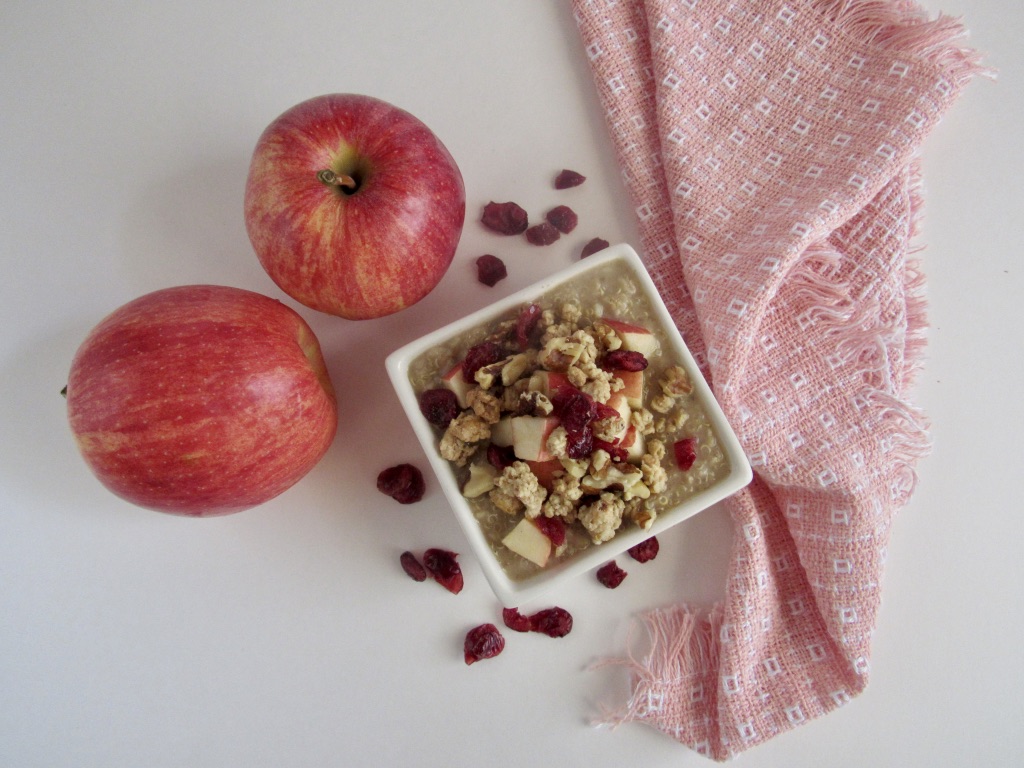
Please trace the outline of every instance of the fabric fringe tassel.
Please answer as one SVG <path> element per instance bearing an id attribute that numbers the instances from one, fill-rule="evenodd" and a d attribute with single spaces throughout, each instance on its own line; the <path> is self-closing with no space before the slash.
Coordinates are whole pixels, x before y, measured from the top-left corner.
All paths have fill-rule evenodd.
<path id="1" fill-rule="evenodd" d="M 878 423 L 888 427 L 890 434 L 886 444 L 891 457 L 905 464 L 911 464 L 927 455 L 931 449 L 927 419 L 923 412 L 902 399 L 904 376 L 897 382 L 891 377 L 888 344 L 892 329 L 877 327 L 878 307 L 875 301 L 851 302 L 845 284 L 828 280 L 816 268 L 820 254 L 808 251 L 793 268 L 787 277 L 795 294 L 808 303 L 813 321 L 826 325 L 826 334 L 834 338 L 836 352 L 842 361 L 855 365 L 863 378 L 863 388 L 860 395 L 876 415 Z M 924 343 L 925 319 L 924 278 L 915 268 L 907 284 L 907 334 L 904 346 L 904 368 L 918 365 Z"/>
<path id="2" fill-rule="evenodd" d="M 923 215 L 923 187 L 921 161 L 913 161 L 910 166 L 907 192 L 911 210 L 908 240 L 910 247 L 905 267 L 905 286 L 906 320 L 904 363 L 901 388 L 909 387 L 923 366 L 927 340 L 928 321 L 927 316 L 926 279 L 920 260 L 911 256 L 923 250 L 923 246 L 914 244 L 920 234 Z"/>
<path id="3" fill-rule="evenodd" d="M 722 607 L 719 603 L 710 612 L 702 611 L 687 605 L 677 605 L 650 611 L 634 619 L 630 627 L 626 643 L 626 656 L 600 659 L 589 666 L 590 671 L 610 667 L 624 667 L 629 671 L 631 696 L 622 709 L 612 710 L 600 705 L 600 715 L 592 718 L 590 724 L 596 728 L 605 727 L 613 729 L 624 723 L 646 719 L 650 716 L 649 693 L 658 686 L 716 669 L 718 664 L 716 639 L 722 622 Z M 640 650 L 636 635 L 637 628 L 646 630 L 647 647 Z"/>
<path id="4" fill-rule="evenodd" d="M 840 29 L 865 44 L 879 47 L 884 50 L 896 50 L 917 55 L 936 65 L 947 69 L 958 84 L 964 84 L 977 74 L 995 79 L 995 71 L 982 66 L 982 54 L 961 45 L 968 33 L 960 19 L 941 14 L 934 19 L 929 19 L 926 11 L 915 2 L 908 0 L 811 0 L 810 6 L 835 24 Z"/>

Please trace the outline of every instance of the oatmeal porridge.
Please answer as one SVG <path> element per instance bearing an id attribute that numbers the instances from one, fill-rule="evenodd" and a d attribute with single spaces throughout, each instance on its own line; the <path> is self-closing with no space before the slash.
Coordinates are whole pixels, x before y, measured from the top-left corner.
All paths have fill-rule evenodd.
<path id="1" fill-rule="evenodd" d="M 475 328 L 422 354 L 409 364 L 409 378 L 423 413 L 434 426 L 437 449 L 454 470 L 458 484 L 499 563 L 511 580 L 523 580 L 607 541 L 628 526 L 649 529 L 662 511 L 670 509 L 729 475 L 730 462 L 682 364 L 671 357 L 663 329 L 633 274 L 613 261 L 587 273 L 585 280 L 562 285 L 483 327 Z"/>

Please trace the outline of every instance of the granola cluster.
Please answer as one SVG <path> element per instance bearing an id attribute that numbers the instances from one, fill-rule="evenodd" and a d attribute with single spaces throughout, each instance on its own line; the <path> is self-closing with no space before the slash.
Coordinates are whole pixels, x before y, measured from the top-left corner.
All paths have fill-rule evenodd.
<path id="1" fill-rule="evenodd" d="M 474 371 L 461 370 L 443 383 L 457 394 L 460 411 L 445 427 L 438 447 L 443 458 L 464 469 L 463 495 L 470 498 L 486 498 L 499 511 L 516 518 L 556 518 L 567 526 L 580 526 L 595 545 L 612 539 L 626 520 L 648 530 L 657 516 L 653 498 L 667 489 L 665 430 L 677 429 L 687 417 L 675 403 L 690 391 L 689 379 L 683 368 L 672 365 L 654 382 L 640 383 L 640 396 L 635 389 L 626 398 L 626 373 L 607 364 L 624 345 L 623 335 L 600 317 L 589 318 L 577 303 L 567 302 L 554 309 L 524 308 L 519 317 L 500 323 L 482 343 L 472 348 L 461 366 L 474 362 Z M 541 435 L 526 457 L 513 432 L 526 422 Z M 523 322 L 532 313 L 532 322 Z"/>

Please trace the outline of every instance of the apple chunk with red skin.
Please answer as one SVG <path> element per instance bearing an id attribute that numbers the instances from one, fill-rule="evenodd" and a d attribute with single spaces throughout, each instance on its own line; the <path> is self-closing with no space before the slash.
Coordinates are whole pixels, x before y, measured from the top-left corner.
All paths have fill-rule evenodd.
<path id="1" fill-rule="evenodd" d="M 523 517 L 502 541 L 503 545 L 510 550 L 541 567 L 545 567 L 551 555 L 553 549 L 551 539 L 539 529 L 534 522 Z"/>
<path id="2" fill-rule="evenodd" d="M 510 418 L 512 444 L 515 455 L 524 461 L 541 462 L 551 459 L 553 455 L 547 446 L 548 439 L 552 431 L 557 428 L 560 422 L 558 418 L 553 416 L 518 416 Z"/>
<path id="3" fill-rule="evenodd" d="M 561 460 L 557 458 L 552 458 L 542 461 L 528 461 L 526 462 L 532 472 L 537 478 L 540 485 L 549 491 L 553 488 L 554 482 L 557 476 L 564 474 L 565 470 Z"/>
<path id="4" fill-rule="evenodd" d="M 469 407 L 468 396 L 469 391 L 475 387 L 475 383 L 467 382 L 463 374 L 463 361 L 460 361 L 441 377 L 442 386 L 452 391 L 456 396 L 457 402 L 460 408 L 464 409 Z"/>
<path id="5" fill-rule="evenodd" d="M 575 388 L 570 382 L 566 374 L 554 371 L 542 370 L 538 370 L 532 374 L 529 380 L 528 385 L 529 390 L 538 392 L 549 398 L 553 398 L 558 391 L 567 388 Z"/>
<path id="6" fill-rule="evenodd" d="M 639 352 L 649 359 L 657 353 L 660 345 L 655 335 L 647 328 L 615 319 L 604 318 L 603 322 L 612 328 L 622 341 L 622 350 Z"/>
<path id="7" fill-rule="evenodd" d="M 614 370 L 612 373 L 614 377 L 621 380 L 623 384 L 622 388 L 616 392 L 625 397 L 630 408 L 639 410 L 643 406 L 644 384 L 644 370 L 635 371 L 619 370 Z"/>
<path id="8" fill-rule="evenodd" d="M 278 286 L 296 300 L 312 308 L 349 319 L 370 319 L 394 313 L 420 301 L 437 285 L 449 267 L 461 236 L 465 215 L 465 187 L 457 164 L 436 135 L 416 117 L 384 101 L 357 94 L 326 94 L 297 104 L 275 119 L 262 133 L 253 152 L 245 190 L 244 213 L 248 236 L 264 269 Z"/>
<path id="9" fill-rule="evenodd" d="M 85 339 L 72 361 L 67 390 L 68 420 L 79 449 L 90 469 L 107 489 L 138 506 L 164 512 L 199 517 L 232 513 L 258 505 L 289 489 L 318 463 L 332 442 L 337 428 L 337 401 L 316 337 L 306 322 L 291 308 L 266 296 L 237 288 L 199 285 L 162 289 L 131 301 L 102 320 Z"/>

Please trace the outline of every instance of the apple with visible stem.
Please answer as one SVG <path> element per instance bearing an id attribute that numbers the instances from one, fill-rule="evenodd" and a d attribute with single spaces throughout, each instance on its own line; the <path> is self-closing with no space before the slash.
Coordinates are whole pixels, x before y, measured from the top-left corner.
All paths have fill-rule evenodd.
<path id="1" fill-rule="evenodd" d="M 313 309 L 351 319 L 369 319 L 391 314 L 419 302 L 437 285 L 451 264 L 465 219 L 465 190 L 461 173 L 450 153 L 430 129 L 413 115 L 381 100 L 357 94 L 329 94 L 309 99 L 285 111 L 264 130 L 254 149 L 245 190 L 244 212 L 248 235 L 262 265 L 276 284 L 290 296 Z"/>
<path id="2" fill-rule="evenodd" d="M 139 297 L 111 313 L 90 332 L 73 357 L 66 392 L 69 424 L 83 458 L 102 484 L 115 494 L 139 506 L 163 512 L 200 517 L 232 513 L 261 504 L 285 491 L 309 472 L 325 454 L 337 430 L 337 401 L 316 336 L 301 316 L 281 302 L 251 291 L 222 286 L 194 285 L 164 289 Z"/>

